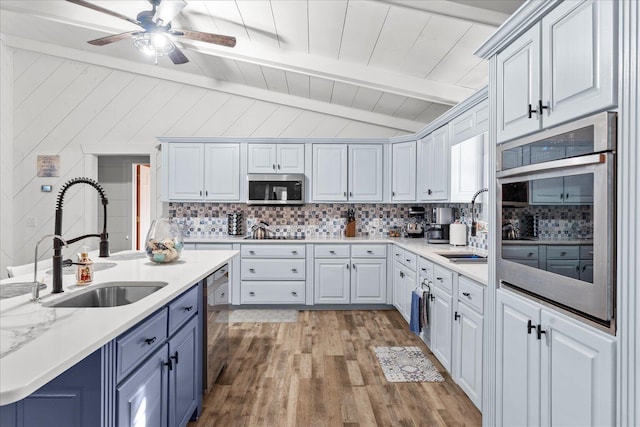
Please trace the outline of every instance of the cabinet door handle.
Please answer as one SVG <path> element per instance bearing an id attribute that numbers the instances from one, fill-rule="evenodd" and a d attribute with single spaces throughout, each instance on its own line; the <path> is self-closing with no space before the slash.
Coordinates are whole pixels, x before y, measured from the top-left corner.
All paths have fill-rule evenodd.
<path id="1" fill-rule="evenodd" d="M 208 196 L 208 190 L 205 190 L 205 196 Z"/>
<path id="2" fill-rule="evenodd" d="M 353 195 L 353 194 L 350 190 L 349 195 L 351 198 Z"/>
<path id="3" fill-rule="evenodd" d="M 277 169 L 280 170 L 281 169 L 281 165 L 279 164 L 278 163 Z"/>
<path id="4" fill-rule="evenodd" d="M 334 250 L 330 250 L 329 253 L 333 255 L 337 254 L 336 253 Z"/>
<path id="5" fill-rule="evenodd" d="M 458 314 L 457 310 L 454 314 L 454 321 L 456 321 L 460 318 L 462 317 Z"/>
<path id="6" fill-rule="evenodd" d="M 528 104 L 528 118 L 532 118 L 532 114 L 535 113 L 537 114 L 537 110 L 532 108 L 533 107 L 532 104 Z"/>
<path id="7" fill-rule="evenodd" d="M 567 253 L 564 251 L 563 250 L 560 254 L 560 256 L 566 256 Z"/>
<path id="8" fill-rule="evenodd" d="M 471 297 L 471 294 L 468 292 L 463 292 L 462 295 L 469 298 Z"/>
<path id="9" fill-rule="evenodd" d="M 583 265 L 582 270 L 583 271 L 585 271 L 587 267 L 587 265 Z"/>
<path id="10" fill-rule="evenodd" d="M 411 262 L 411 260 L 410 259 L 406 259 L 406 262 Z"/>
<path id="11" fill-rule="evenodd" d="M 576 265 L 576 271 L 579 272 L 580 270 L 580 266 L 578 265 Z M 584 272 L 584 267 L 583 270 Z"/>
<path id="12" fill-rule="evenodd" d="M 297 292 L 293 291 L 291 293 L 293 297 L 294 295 L 294 297 L 298 295 Z"/>
<path id="13" fill-rule="evenodd" d="M 373 254 L 373 252 L 374 251 L 370 250 L 365 251 L 369 254 Z"/>
<path id="14" fill-rule="evenodd" d="M 345 192 L 343 192 L 343 196 L 346 197 L 347 195 L 347 193 Z"/>
<path id="15" fill-rule="evenodd" d="M 531 257 L 535 254 L 533 252 L 529 252 L 527 255 L 529 257 Z"/>
<path id="16" fill-rule="evenodd" d="M 426 268 L 421 268 L 422 271 L 426 271 Z"/>
<path id="17" fill-rule="evenodd" d="M 396 194 L 394 190 L 392 193 L 392 196 L 395 196 Z"/>
<path id="18" fill-rule="evenodd" d="M 254 295 L 255 297 L 255 292 L 251 291 L 250 293 L 249 291 L 249 296 L 253 297 Z"/>
<path id="19" fill-rule="evenodd" d="M 352 265 L 353 270 L 356 270 L 356 266 L 357 265 L 353 264 Z"/>
<path id="20" fill-rule="evenodd" d="M 171 371 L 173 369 L 173 365 L 171 359 L 169 359 L 168 362 L 167 362 L 162 365 L 167 366 L 168 366 L 169 371 Z"/>
<path id="21" fill-rule="evenodd" d="M 171 358 L 169 359 L 174 359 L 176 365 L 178 364 L 179 360 L 179 355 L 177 351 L 176 351 L 174 355 L 169 357 Z"/>
<path id="22" fill-rule="evenodd" d="M 443 278 L 441 277 L 436 277 L 436 281 L 437 280 L 441 282 L 443 282 Z"/>
<path id="23" fill-rule="evenodd" d="M 569 193 L 565 193 L 565 200 L 568 200 L 570 198 L 570 194 Z"/>
<path id="24" fill-rule="evenodd" d="M 185 308 L 184 306 L 184 311 L 189 312 L 195 307 L 192 306 L 186 306 Z"/>
<path id="25" fill-rule="evenodd" d="M 537 330 L 537 339 L 540 340 L 541 340 L 542 334 L 546 334 L 546 331 L 542 329 L 540 324 L 538 324 L 536 328 Z"/>
<path id="26" fill-rule="evenodd" d="M 560 199 L 564 199 L 564 193 L 561 193 L 560 195 Z"/>
<path id="27" fill-rule="evenodd" d="M 250 255 L 254 255 L 255 253 L 255 251 L 251 250 L 249 252 Z"/>
<path id="28" fill-rule="evenodd" d="M 538 114 L 542 115 L 544 109 L 549 109 L 548 105 L 543 105 L 542 102 L 541 98 L 538 102 Z"/>
<path id="29" fill-rule="evenodd" d="M 298 251 L 294 250 L 293 250 L 290 252 L 294 255 L 297 255 L 298 253 Z"/>
<path id="30" fill-rule="evenodd" d="M 346 265 L 346 269 L 349 269 L 350 267 L 348 263 Z"/>
<path id="31" fill-rule="evenodd" d="M 400 276 L 402 279 L 405 275 L 401 270 L 400 275 Z"/>
<path id="32" fill-rule="evenodd" d="M 399 253 L 395 253 L 395 256 L 398 257 L 401 255 Z"/>
<path id="33" fill-rule="evenodd" d="M 224 291 L 223 293 L 220 294 L 221 297 L 224 297 L 225 295 Z"/>
<path id="34" fill-rule="evenodd" d="M 297 273 L 298 272 L 297 268 L 293 268 L 290 270 L 294 273 Z"/>
<path id="35" fill-rule="evenodd" d="M 202 190 L 200 190 L 199 193 L 200 196 L 202 196 Z"/>
<path id="36" fill-rule="evenodd" d="M 276 166 L 274 163 L 272 166 L 273 171 L 274 170 L 276 170 Z"/>
<path id="37" fill-rule="evenodd" d="M 536 328 L 535 324 L 534 326 L 531 320 L 528 320 L 527 326 L 527 330 L 528 334 L 531 334 L 532 330 L 535 330 Z"/>
<path id="38" fill-rule="evenodd" d="M 432 195 L 432 190 L 430 189 L 428 189 L 427 193 L 428 195 Z"/>
<path id="39" fill-rule="evenodd" d="M 435 296 L 433 294 L 429 294 L 429 299 L 430 301 L 434 301 L 435 300 Z"/>
<path id="40" fill-rule="evenodd" d="M 249 268 L 249 272 L 251 273 L 255 273 L 255 269 L 253 268 Z"/>
<path id="41" fill-rule="evenodd" d="M 157 339 L 155 336 L 154 337 L 145 339 L 144 342 L 148 345 L 150 345 L 154 343 Z"/>

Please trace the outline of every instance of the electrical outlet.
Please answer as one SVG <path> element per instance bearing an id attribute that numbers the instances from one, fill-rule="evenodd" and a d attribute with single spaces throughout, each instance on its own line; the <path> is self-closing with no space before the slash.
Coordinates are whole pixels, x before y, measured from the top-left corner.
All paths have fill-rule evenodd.
<path id="1" fill-rule="evenodd" d="M 26 226 L 26 227 L 33 228 L 34 228 L 37 226 L 37 222 L 36 217 L 30 216 L 26 217 L 25 216 Z"/>

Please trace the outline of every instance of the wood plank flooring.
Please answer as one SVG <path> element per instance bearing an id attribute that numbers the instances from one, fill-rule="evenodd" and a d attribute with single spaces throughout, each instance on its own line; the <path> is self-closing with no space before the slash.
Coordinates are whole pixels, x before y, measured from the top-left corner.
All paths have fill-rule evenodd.
<path id="1" fill-rule="evenodd" d="M 423 342 L 408 330 L 408 326 L 397 311 L 301 311 L 299 323 L 235 323 L 230 325 L 231 356 L 229 364 L 203 402 L 203 414 L 197 422 L 189 423 L 189 427 L 230 426 L 434 426 L 481 425 L 481 414 L 445 371 Z M 373 346 L 419 346 L 445 378 L 444 383 L 391 383 L 387 382 L 372 350 Z"/>

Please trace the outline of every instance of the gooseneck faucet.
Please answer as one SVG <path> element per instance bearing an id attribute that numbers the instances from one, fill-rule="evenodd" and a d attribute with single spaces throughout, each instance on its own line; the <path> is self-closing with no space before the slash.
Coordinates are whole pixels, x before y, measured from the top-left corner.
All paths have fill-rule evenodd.
<path id="1" fill-rule="evenodd" d="M 477 224 L 475 220 L 474 207 L 477 196 L 482 193 L 488 191 L 488 188 L 484 188 L 479 190 L 473 195 L 471 202 L 471 213 L 472 217 L 471 232 L 471 236 L 476 236 Z"/>
<path id="2" fill-rule="evenodd" d="M 83 177 L 79 177 L 71 180 L 63 185 L 58 195 L 55 216 L 55 234 L 61 236 L 62 232 L 63 204 L 65 193 L 71 186 L 82 183 L 90 185 L 99 193 L 104 212 L 103 231 L 99 234 L 89 234 L 70 239 L 66 239 L 67 244 L 71 244 L 89 237 L 96 237 L 100 239 L 99 252 L 100 257 L 109 257 L 109 246 L 107 228 L 107 207 L 108 201 L 104 189 L 95 181 L 91 179 Z M 53 270 L 53 280 L 52 293 L 59 293 L 64 292 L 62 288 L 62 242 L 58 239 L 54 239 Z"/>

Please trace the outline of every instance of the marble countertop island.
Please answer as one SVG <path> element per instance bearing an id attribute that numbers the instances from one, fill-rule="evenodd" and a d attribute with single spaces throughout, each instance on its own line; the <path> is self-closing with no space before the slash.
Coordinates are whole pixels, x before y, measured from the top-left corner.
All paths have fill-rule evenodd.
<path id="1" fill-rule="evenodd" d="M 138 323 L 237 255 L 237 251 L 205 251 L 184 251 L 179 260 L 168 264 L 157 264 L 150 262 L 142 252 L 120 252 L 109 258 L 94 258 L 96 266 L 103 262 L 114 263 L 110 268 L 95 271 L 94 284 L 115 281 L 161 281 L 168 282 L 167 286 L 132 304 L 109 308 L 48 308 L 42 304 L 86 288 L 75 284 L 75 274 L 63 274 L 63 287 L 65 292 L 61 294 L 51 294 L 51 276 L 42 273 L 48 287 L 40 292 L 41 303 L 30 302 L 31 293 L 0 300 L 0 405 L 10 404 L 24 398 L 119 335 Z M 32 281 L 34 275 L 30 274 L 0 281 L 0 286 L 8 283 Z"/>

